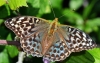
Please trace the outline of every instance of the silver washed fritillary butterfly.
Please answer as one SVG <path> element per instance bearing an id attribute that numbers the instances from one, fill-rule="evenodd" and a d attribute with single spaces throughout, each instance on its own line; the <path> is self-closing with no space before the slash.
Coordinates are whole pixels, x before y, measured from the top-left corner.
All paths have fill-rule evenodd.
<path id="1" fill-rule="evenodd" d="M 23 16 L 19 17 L 11 18 L 7 20 L 6 19 L 5 25 L 15 33 L 20 39 L 21 47 L 23 48 L 24 52 L 28 53 L 26 54 L 31 54 L 32 56 L 43 57 L 51 61 L 58 61 L 63 60 L 67 57 L 73 52 L 78 52 L 84 50 L 92 49 L 92 48 L 96 47 L 96 45 L 94 41 L 86 34 L 80 30 L 70 26 L 66 25 L 62 25 L 57 23 L 58 19 L 56 18 L 51 22 L 50 22 L 47 20 L 35 17 L 29 16 Z"/>

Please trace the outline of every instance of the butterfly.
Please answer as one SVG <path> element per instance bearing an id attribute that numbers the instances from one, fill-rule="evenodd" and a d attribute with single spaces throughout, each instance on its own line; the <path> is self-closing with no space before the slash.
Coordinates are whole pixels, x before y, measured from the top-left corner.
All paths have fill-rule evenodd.
<path id="1" fill-rule="evenodd" d="M 71 26 L 67 25 L 62 25 L 58 23 L 58 18 L 56 18 L 51 22 L 47 20 L 41 18 L 30 16 L 20 16 L 18 17 L 10 18 L 5 21 L 5 23 L 6 27 L 7 27 L 13 31 L 16 35 L 17 36 L 21 39 L 20 40 L 21 46 L 23 49 L 25 53 L 26 51 L 27 55 L 30 55 L 38 57 L 42 57 L 49 60 L 50 61 L 60 61 L 66 59 L 66 57 L 67 57 L 73 52 L 78 52 L 84 50 L 88 50 L 93 48 L 97 46 L 96 45 L 95 43 L 87 34 L 80 30 Z"/>

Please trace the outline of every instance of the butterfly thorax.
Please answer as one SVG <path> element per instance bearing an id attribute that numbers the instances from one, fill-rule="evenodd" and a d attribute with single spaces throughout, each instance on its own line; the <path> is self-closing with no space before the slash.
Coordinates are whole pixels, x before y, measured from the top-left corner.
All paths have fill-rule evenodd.
<path id="1" fill-rule="evenodd" d="M 50 25 L 48 32 L 49 35 L 53 35 L 56 30 L 57 30 L 57 26 L 58 18 L 57 19 L 56 17 Z"/>

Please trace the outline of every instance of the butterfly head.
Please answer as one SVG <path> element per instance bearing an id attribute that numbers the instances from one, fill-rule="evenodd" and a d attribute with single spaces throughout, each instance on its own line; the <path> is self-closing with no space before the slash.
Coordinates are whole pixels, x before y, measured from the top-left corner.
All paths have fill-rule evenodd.
<path id="1" fill-rule="evenodd" d="M 58 22 L 58 18 L 56 18 L 52 21 L 54 22 Z"/>

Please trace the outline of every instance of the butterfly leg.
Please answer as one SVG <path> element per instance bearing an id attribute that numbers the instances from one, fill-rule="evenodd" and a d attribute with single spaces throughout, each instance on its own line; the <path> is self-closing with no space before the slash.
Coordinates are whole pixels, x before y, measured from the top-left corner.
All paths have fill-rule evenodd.
<path id="1" fill-rule="evenodd" d="M 20 41 L 20 38 L 17 36 L 15 36 L 14 41 Z"/>
<path id="2" fill-rule="evenodd" d="M 23 63 L 23 59 L 27 56 L 25 52 L 21 51 L 20 51 L 18 55 L 18 61 L 15 63 Z M 17 36 L 15 36 L 14 41 L 20 41 L 20 38 Z M 22 47 L 17 47 L 20 48 Z"/>

